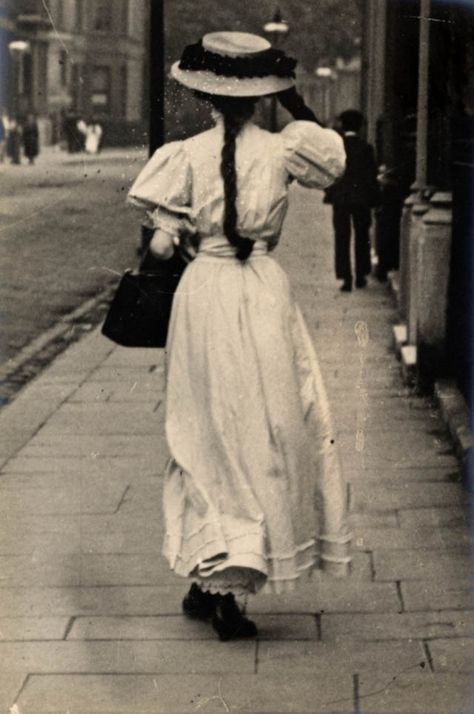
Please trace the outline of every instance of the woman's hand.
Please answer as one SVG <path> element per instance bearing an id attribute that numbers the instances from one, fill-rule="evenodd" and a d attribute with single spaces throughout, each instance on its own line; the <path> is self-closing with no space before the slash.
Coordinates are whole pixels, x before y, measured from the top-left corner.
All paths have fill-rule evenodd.
<path id="1" fill-rule="evenodd" d="M 291 109 L 294 105 L 297 100 L 301 100 L 301 98 L 298 94 L 295 86 L 293 86 L 277 93 L 276 96 L 280 104 L 291 113 Z"/>
<path id="2" fill-rule="evenodd" d="M 295 120 L 302 120 L 314 122 L 322 126 L 322 125 L 312 110 L 306 105 L 304 100 L 298 93 L 295 86 L 294 86 L 275 94 L 280 104 L 292 115 Z"/>
<path id="3" fill-rule="evenodd" d="M 174 240 L 172 235 L 159 228 L 154 231 L 154 233 L 150 243 L 150 250 L 154 257 L 161 260 L 166 260 L 172 257 L 174 253 Z"/>

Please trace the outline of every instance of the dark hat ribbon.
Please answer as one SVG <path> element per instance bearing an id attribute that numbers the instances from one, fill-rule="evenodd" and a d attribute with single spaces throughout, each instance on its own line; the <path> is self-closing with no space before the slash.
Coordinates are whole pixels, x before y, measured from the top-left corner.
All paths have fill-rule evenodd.
<path id="1" fill-rule="evenodd" d="M 189 45 L 184 49 L 179 65 L 179 69 L 195 71 L 209 71 L 219 76 L 245 78 L 275 76 L 283 78 L 294 78 L 297 61 L 286 55 L 283 51 L 272 48 L 262 51 L 250 56 L 227 56 L 212 52 L 204 48 L 201 39 L 197 43 Z"/>

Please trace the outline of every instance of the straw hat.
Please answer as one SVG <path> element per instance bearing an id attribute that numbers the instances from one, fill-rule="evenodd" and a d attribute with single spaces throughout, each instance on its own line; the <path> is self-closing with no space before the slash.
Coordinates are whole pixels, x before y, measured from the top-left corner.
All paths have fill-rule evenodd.
<path id="1" fill-rule="evenodd" d="M 261 96 L 275 93 L 289 88 L 294 85 L 296 61 L 279 50 L 273 49 L 267 40 L 253 33 L 230 32 L 215 32 L 207 34 L 197 43 L 186 47 L 179 62 L 172 64 L 171 76 L 188 88 L 211 94 L 239 97 Z"/>

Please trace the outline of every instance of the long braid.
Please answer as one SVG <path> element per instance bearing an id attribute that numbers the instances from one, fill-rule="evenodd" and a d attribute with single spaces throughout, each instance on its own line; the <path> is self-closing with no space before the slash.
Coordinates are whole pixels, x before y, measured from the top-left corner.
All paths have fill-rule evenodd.
<path id="1" fill-rule="evenodd" d="M 238 190 L 235 160 L 236 140 L 239 133 L 244 124 L 252 115 L 255 107 L 256 99 L 252 98 L 238 98 L 214 95 L 208 95 L 198 92 L 197 96 L 208 101 L 223 115 L 224 123 L 224 140 L 222 149 L 220 169 L 224 184 L 224 215 L 223 228 L 225 236 L 236 249 L 236 256 L 240 261 L 245 262 L 253 251 L 254 241 L 248 238 L 242 237 L 236 229 L 238 219 L 236 204 Z"/>
<path id="2" fill-rule="evenodd" d="M 236 138 L 244 122 L 241 118 L 230 112 L 224 112 L 224 142 L 221 157 L 221 174 L 223 178 L 225 203 L 223 225 L 225 234 L 230 243 L 236 247 L 236 256 L 240 261 L 245 262 L 252 252 L 254 245 L 254 240 L 240 236 L 236 228 L 237 222 L 237 211 L 236 207 L 237 191 L 237 177 L 235 161 Z"/>

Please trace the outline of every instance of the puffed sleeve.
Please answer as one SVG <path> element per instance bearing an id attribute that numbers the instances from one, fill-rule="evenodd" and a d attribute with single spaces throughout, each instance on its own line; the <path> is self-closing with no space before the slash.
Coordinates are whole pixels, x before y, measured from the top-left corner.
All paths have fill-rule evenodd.
<path id="1" fill-rule="evenodd" d="M 325 189 L 341 177 L 345 169 L 345 153 L 343 140 L 338 133 L 330 129 L 324 128 L 313 122 L 303 121 L 294 121 L 287 125 L 281 132 L 284 146 L 284 159 L 286 168 L 289 174 L 305 187 Z"/>
<path id="2" fill-rule="evenodd" d="M 192 177 L 190 164 L 182 145 L 181 141 L 168 143 L 157 150 L 142 170 L 134 182 L 128 194 L 127 202 L 138 209 L 142 209 L 144 214 L 142 222 L 152 228 L 160 228 L 171 234 L 176 234 L 181 226 L 183 221 L 191 212 Z"/>

